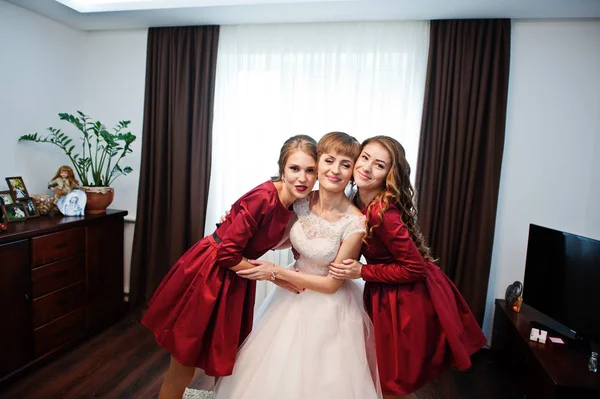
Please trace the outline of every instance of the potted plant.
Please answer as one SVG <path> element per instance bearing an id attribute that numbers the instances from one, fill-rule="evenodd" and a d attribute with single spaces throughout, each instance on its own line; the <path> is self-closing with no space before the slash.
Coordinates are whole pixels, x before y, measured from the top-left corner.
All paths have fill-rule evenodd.
<path id="1" fill-rule="evenodd" d="M 60 130 L 52 127 L 46 129 L 50 132 L 46 137 L 36 133 L 24 135 L 19 138 L 19 142 L 26 141 L 45 143 L 49 143 L 62 149 L 70 160 L 81 183 L 81 189 L 86 192 L 87 198 L 86 213 L 92 214 L 103 213 L 112 202 L 114 198 L 114 190 L 111 186 L 115 179 L 132 171 L 130 166 L 121 167 L 120 163 L 126 155 L 132 152 L 131 145 L 137 137 L 127 130 L 131 121 L 119 121 L 110 133 L 100 121 L 92 121 L 90 117 L 81 111 L 77 111 L 77 116 L 66 113 L 58 113 L 60 120 L 68 122 L 77 128 L 81 134 L 81 152 L 77 151 L 72 139 Z"/>

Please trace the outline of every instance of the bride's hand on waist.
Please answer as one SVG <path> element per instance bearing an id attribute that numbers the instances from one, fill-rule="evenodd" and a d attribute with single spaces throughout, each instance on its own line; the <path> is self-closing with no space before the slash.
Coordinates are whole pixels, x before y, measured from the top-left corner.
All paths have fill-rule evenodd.
<path id="1" fill-rule="evenodd" d="M 330 265 L 329 274 L 334 278 L 340 280 L 357 279 L 361 277 L 361 270 L 363 265 L 355 259 L 347 259 L 342 261 L 342 263 L 331 263 Z"/>

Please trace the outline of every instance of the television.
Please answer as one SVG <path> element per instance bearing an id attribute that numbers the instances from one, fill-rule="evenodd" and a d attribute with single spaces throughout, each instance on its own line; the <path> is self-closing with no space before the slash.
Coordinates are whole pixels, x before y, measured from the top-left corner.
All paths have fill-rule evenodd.
<path id="1" fill-rule="evenodd" d="M 526 304 L 567 327 L 576 337 L 600 344 L 600 241 L 536 225 L 530 223 L 523 288 L 523 300 Z"/>

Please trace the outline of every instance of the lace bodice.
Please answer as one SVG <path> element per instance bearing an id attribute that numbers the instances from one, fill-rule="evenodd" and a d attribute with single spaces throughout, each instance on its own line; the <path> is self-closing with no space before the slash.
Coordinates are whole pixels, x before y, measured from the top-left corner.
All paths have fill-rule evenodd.
<path id="1" fill-rule="evenodd" d="M 330 263 L 334 261 L 341 244 L 347 237 L 356 232 L 366 232 L 365 221 L 365 215 L 346 215 L 336 222 L 329 222 L 313 214 L 309 207 L 309 197 L 295 201 L 293 207 L 298 219 L 293 225 L 290 232 L 290 239 L 293 246 L 300 255 L 294 266 L 302 272 L 317 275 L 327 275 Z"/>

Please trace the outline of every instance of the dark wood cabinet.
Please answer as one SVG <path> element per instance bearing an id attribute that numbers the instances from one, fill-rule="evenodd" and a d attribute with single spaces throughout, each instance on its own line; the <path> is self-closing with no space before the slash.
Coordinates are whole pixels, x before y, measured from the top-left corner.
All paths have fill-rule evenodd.
<path id="1" fill-rule="evenodd" d="M 115 315 L 119 315 L 123 305 L 123 267 L 118 268 L 105 266 L 123 263 L 123 251 L 124 229 L 122 220 L 113 219 L 101 224 L 94 224 L 87 227 L 87 246 L 88 250 L 86 255 L 88 299 L 88 328 L 93 329 L 101 328 L 116 321 Z M 122 245 L 115 245 L 116 241 Z"/>
<path id="2" fill-rule="evenodd" d="M 568 348 L 566 344 L 552 344 L 549 340 L 544 344 L 530 341 L 529 336 L 531 328 L 531 322 L 535 321 L 550 325 L 555 322 L 548 320 L 547 316 L 524 304 L 519 313 L 514 312 L 503 300 L 496 299 L 492 344 L 493 353 L 500 361 L 515 390 L 527 399 L 583 399 L 600 398 L 600 373 L 595 373 L 588 370 L 588 361 L 585 356 Z"/>
<path id="3" fill-rule="evenodd" d="M 93 333 L 117 321 L 123 314 L 125 309 L 123 287 L 124 221 L 125 211 L 108 210 L 106 214 L 75 217 L 43 217 L 9 224 L 9 232 L 0 234 L 0 316 L 3 326 L 0 330 L 0 387 L 14 378 L 89 336 Z"/>
<path id="4" fill-rule="evenodd" d="M 23 366 L 33 359 L 33 349 L 32 342 L 33 334 L 31 314 L 31 303 L 29 256 L 28 240 L 20 240 L 12 243 L 0 245 L 0 316 L 3 325 L 0 330 L 0 378 L 14 370 Z"/>

